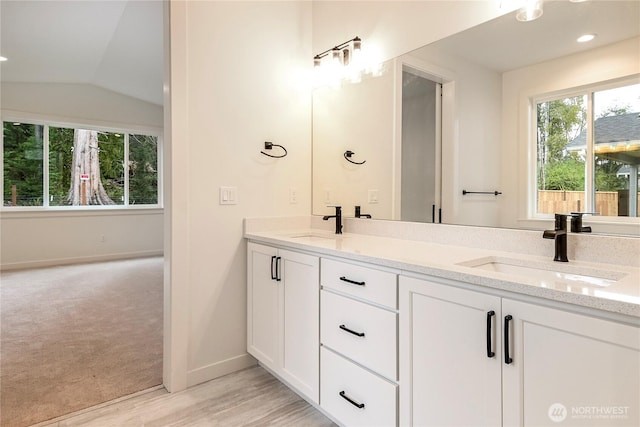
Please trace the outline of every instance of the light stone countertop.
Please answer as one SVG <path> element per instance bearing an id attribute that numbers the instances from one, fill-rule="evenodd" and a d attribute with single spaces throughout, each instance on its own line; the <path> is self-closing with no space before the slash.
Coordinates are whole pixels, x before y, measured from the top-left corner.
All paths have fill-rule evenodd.
<path id="1" fill-rule="evenodd" d="M 553 262 L 550 257 L 444 244 L 351 233 L 337 235 L 325 230 L 309 228 L 265 231 L 247 230 L 244 236 L 250 240 L 296 250 L 313 252 L 321 256 L 329 256 L 369 263 L 398 270 L 402 273 L 415 273 L 462 282 L 472 285 L 520 294 L 626 316 L 640 320 L 640 267 L 579 261 L 564 263 Z M 497 272 L 469 267 L 491 261 L 496 261 L 518 266 L 563 272 L 569 274 L 569 278 L 553 279 L 540 277 L 535 271 L 528 277 L 523 274 Z M 610 278 L 613 283 L 606 286 L 571 280 L 571 275 L 582 275 Z"/>

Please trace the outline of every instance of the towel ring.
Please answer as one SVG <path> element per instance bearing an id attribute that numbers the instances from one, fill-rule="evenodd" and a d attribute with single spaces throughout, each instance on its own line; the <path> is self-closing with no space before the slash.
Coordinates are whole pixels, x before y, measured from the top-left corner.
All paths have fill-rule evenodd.
<path id="1" fill-rule="evenodd" d="M 284 152 L 284 154 L 280 155 L 275 155 L 269 154 L 263 151 L 261 151 L 261 153 L 269 157 L 276 158 L 281 158 L 285 157 L 288 153 L 286 149 L 286 148 L 281 145 L 272 143 L 273 142 L 265 141 L 264 144 L 264 148 L 267 150 L 272 150 L 274 146 L 276 147 L 280 147 Z"/>
<path id="2" fill-rule="evenodd" d="M 357 162 L 350 159 L 350 157 L 354 155 L 356 153 L 352 152 L 354 151 L 348 150 L 344 152 L 344 158 L 349 162 L 353 164 L 360 165 L 366 163 L 366 159 L 361 162 Z"/>

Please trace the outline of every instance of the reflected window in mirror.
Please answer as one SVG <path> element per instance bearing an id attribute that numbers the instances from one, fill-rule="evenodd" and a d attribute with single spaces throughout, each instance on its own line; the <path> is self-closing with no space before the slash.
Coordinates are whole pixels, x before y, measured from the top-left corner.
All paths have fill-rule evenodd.
<path id="1" fill-rule="evenodd" d="M 557 212 L 594 212 L 603 216 L 626 217 L 638 217 L 639 203 L 638 185 L 640 161 L 640 84 L 637 80 L 620 84 L 596 86 L 558 98 L 536 99 L 536 215 L 545 215 Z"/>

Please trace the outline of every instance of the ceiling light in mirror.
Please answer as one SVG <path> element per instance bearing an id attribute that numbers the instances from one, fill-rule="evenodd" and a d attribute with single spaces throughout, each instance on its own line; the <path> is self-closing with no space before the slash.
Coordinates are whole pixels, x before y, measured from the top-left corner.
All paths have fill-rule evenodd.
<path id="1" fill-rule="evenodd" d="M 594 34 L 585 34 L 577 38 L 577 42 L 582 43 L 588 42 L 593 40 L 594 39 L 596 35 Z"/>
<path id="2" fill-rule="evenodd" d="M 516 20 L 523 22 L 527 22 L 535 20 L 541 17 L 543 13 L 543 0 L 525 0 L 525 5 L 518 10 L 516 14 Z"/>

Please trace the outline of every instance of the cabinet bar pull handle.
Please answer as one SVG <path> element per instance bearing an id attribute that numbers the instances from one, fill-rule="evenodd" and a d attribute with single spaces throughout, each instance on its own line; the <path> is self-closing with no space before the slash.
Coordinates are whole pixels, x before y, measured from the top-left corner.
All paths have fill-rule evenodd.
<path id="1" fill-rule="evenodd" d="M 352 284 L 360 286 L 365 286 L 365 282 L 364 281 L 362 282 L 355 281 L 348 279 L 344 276 L 341 276 L 339 279 L 342 281 Z"/>
<path id="2" fill-rule="evenodd" d="M 357 336 L 360 337 L 364 337 L 366 333 L 362 332 L 357 332 L 352 330 L 348 328 L 343 324 L 338 326 L 340 327 L 339 328 L 347 332 Z"/>
<path id="3" fill-rule="evenodd" d="M 509 347 L 510 349 L 509 338 L 510 335 L 509 330 L 509 322 L 514 318 L 510 315 L 506 315 L 504 319 L 504 350 L 505 364 L 510 364 L 514 361 L 513 360 L 510 356 Z"/>
<path id="4" fill-rule="evenodd" d="M 281 281 L 281 275 L 280 268 L 281 262 L 280 264 L 281 258 L 279 255 L 277 258 L 276 256 L 276 281 Z"/>
<path id="5" fill-rule="evenodd" d="M 345 391 L 341 391 L 340 390 L 339 395 L 353 405 L 359 408 L 359 409 L 363 409 L 365 406 L 365 404 L 363 403 L 359 403 L 355 401 L 346 395 Z"/>
<path id="6" fill-rule="evenodd" d="M 276 256 L 272 256 L 271 259 L 271 278 L 272 280 L 276 280 L 277 278 L 277 273 L 274 269 L 274 261 L 276 260 Z"/>
<path id="7" fill-rule="evenodd" d="M 495 315 L 495 311 L 492 310 L 487 312 L 486 325 L 486 335 L 487 357 L 492 359 L 495 355 L 495 352 L 491 349 L 493 348 L 492 343 L 492 319 Z"/>

